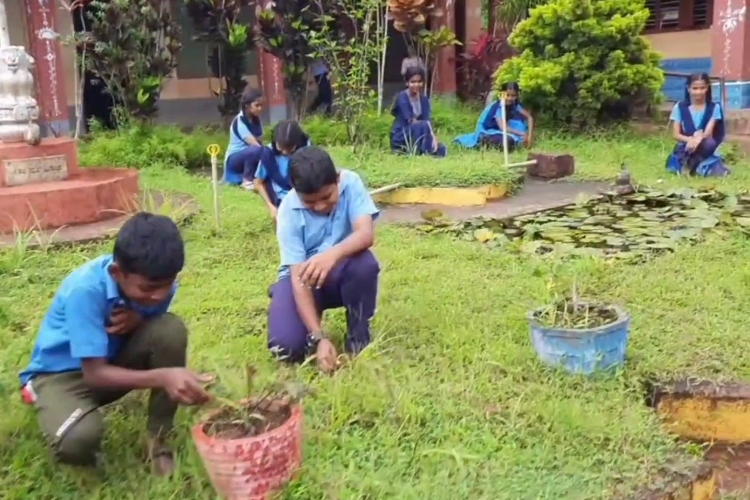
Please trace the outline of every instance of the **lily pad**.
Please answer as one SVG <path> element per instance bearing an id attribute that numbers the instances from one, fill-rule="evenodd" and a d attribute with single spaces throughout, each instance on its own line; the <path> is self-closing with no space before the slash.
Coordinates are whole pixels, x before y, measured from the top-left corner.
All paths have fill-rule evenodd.
<path id="1" fill-rule="evenodd" d="M 493 248 L 500 248 L 525 254 L 590 256 L 636 262 L 649 255 L 672 251 L 685 242 L 693 243 L 701 240 L 704 232 L 710 230 L 719 235 L 725 230 L 739 229 L 750 235 L 750 195 L 728 195 L 712 190 L 696 190 L 688 188 L 661 190 L 642 190 L 630 195 L 616 196 L 579 197 L 574 205 L 539 213 L 529 214 L 511 219 L 494 219 L 480 218 L 467 222 L 457 223 L 447 221 L 438 210 L 421 214 L 428 222 L 418 227 L 426 233 L 446 232 L 471 241 L 477 241 Z"/>

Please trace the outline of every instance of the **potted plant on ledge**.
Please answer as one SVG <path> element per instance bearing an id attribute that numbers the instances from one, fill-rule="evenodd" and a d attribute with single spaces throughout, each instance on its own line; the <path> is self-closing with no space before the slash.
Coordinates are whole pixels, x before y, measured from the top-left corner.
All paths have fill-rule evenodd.
<path id="1" fill-rule="evenodd" d="M 305 392 L 304 388 L 294 383 L 281 384 L 237 402 L 218 396 L 214 397 L 219 406 L 193 427 L 192 434 L 199 454 L 217 493 L 226 500 L 268 500 L 288 483 L 302 464 L 302 449 L 303 410 L 300 401 Z M 255 371 L 251 366 L 247 371 L 247 394 L 252 395 Z"/>
<path id="2" fill-rule="evenodd" d="M 617 305 L 580 300 L 574 288 L 572 296 L 559 299 L 547 306 L 533 310 L 527 315 L 530 325 L 532 344 L 541 361 L 550 365 L 560 366 L 573 373 L 589 374 L 619 366 L 624 363 L 630 332 L 630 315 Z"/>

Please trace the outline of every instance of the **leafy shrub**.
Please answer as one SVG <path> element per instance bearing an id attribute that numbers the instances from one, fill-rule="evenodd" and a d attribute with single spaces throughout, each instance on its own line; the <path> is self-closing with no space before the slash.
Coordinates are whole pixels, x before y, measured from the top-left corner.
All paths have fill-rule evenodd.
<path id="1" fill-rule="evenodd" d="M 80 163 L 85 166 L 144 168 L 157 165 L 192 170 L 201 169 L 211 166 L 206 150 L 208 145 L 215 143 L 224 151 L 228 141 L 228 132 L 209 128 L 199 128 L 186 132 L 175 126 L 160 126 L 145 124 L 136 121 L 131 125 L 123 127 L 116 131 L 108 131 L 94 127 L 89 140 L 80 145 Z M 436 131 L 442 141 L 450 143 L 455 136 L 474 130 L 479 111 L 467 106 L 436 99 L 433 104 L 433 112 Z M 322 146 L 338 146 L 347 145 L 346 123 L 317 115 L 304 120 L 303 126 L 315 144 Z M 390 133 L 393 117 L 387 110 L 378 116 L 374 108 L 367 111 L 367 118 L 364 122 L 366 136 L 370 139 L 368 145 L 371 150 L 381 151 L 389 147 Z M 223 162 L 223 152 L 219 158 Z"/>
<path id="2" fill-rule="evenodd" d="M 449 143 L 457 136 L 464 133 L 471 132 L 475 129 L 480 110 L 475 107 L 437 98 L 432 102 L 433 122 L 436 133 L 441 141 Z M 346 123 L 317 115 L 305 119 L 303 123 L 304 128 L 316 145 L 348 145 L 348 138 Z M 368 145 L 375 148 L 388 148 L 390 143 L 390 131 L 394 119 L 390 112 L 390 104 L 379 117 L 374 108 L 366 111 L 363 123 L 363 135 L 368 138 Z"/>
<path id="3" fill-rule="evenodd" d="M 207 64 L 211 71 L 212 76 L 222 82 L 213 93 L 222 99 L 217 109 L 228 125 L 240 109 L 241 96 L 247 85 L 245 77 L 247 70 L 247 55 L 254 47 L 252 28 L 240 20 L 242 11 L 252 8 L 255 3 L 251 0 L 223 0 L 219 2 L 212 0 L 185 0 L 186 12 L 192 23 L 195 34 L 193 38 L 207 45 Z"/>
<path id="4" fill-rule="evenodd" d="M 151 120 L 158 114 L 158 100 L 164 83 L 177 67 L 177 57 L 182 47 L 180 40 L 181 26 L 172 18 L 169 9 L 165 9 L 162 3 L 154 0 L 93 0 L 86 15 L 91 23 L 86 33 L 77 35 L 77 42 L 80 49 L 85 48 L 85 67 L 103 81 L 108 91 L 127 111 L 131 117 L 146 121 Z"/>
<path id="5" fill-rule="evenodd" d="M 512 56 L 512 50 L 508 43 L 507 33 L 502 30 L 495 34 L 484 34 L 475 40 L 470 49 L 461 54 L 459 60 L 459 71 L 462 75 L 458 91 L 459 97 L 465 101 L 473 101 L 483 103 L 494 85 L 493 75 L 503 61 Z"/>
<path id="6" fill-rule="evenodd" d="M 533 9 L 529 18 L 519 24 L 509 40 L 519 55 L 506 61 L 499 72 L 497 85 L 516 80 L 523 90 L 524 103 L 548 120 L 580 128 L 610 121 L 628 119 L 635 108 L 657 102 L 664 82 L 664 76 L 659 67 L 660 57 L 641 35 L 649 14 L 643 0 L 553 0 Z"/>
<path id="7" fill-rule="evenodd" d="M 199 129 L 186 133 L 177 127 L 165 126 L 136 125 L 113 132 L 96 131 L 92 140 L 81 144 L 80 159 L 82 165 L 87 166 L 142 168 L 158 165 L 170 167 L 185 168 L 190 170 L 204 168 L 210 166 L 210 161 L 206 151 L 207 146 L 213 143 L 219 144 L 223 151 L 226 146 L 227 136 L 225 132 L 218 132 L 207 129 Z"/>

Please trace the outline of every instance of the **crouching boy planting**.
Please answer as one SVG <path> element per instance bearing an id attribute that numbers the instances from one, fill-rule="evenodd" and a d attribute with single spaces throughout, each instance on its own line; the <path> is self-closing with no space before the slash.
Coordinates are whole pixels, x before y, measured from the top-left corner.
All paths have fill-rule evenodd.
<path id="1" fill-rule="evenodd" d="M 337 171 L 331 158 L 323 149 L 312 146 L 295 151 L 290 160 L 290 176 L 293 189 L 283 200 L 278 211 L 277 230 L 281 259 L 278 281 L 271 287 L 272 300 L 269 312 L 269 347 L 282 358 L 294 362 L 303 360 L 306 355 L 316 354 L 319 366 L 326 372 L 336 368 L 337 351 L 322 329 L 321 318 L 323 310 L 345 307 L 348 327 L 346 350 L 355 355 L 371 342 L 370 323 L 376 308 L 380 266 L 370 249 L 374 240 L 374 222 L 379 212 L 359 176 L 354 172 L 346 170 Z"/>
<path id="2" fill-rule="evenodd" d="M 100 454 L 104 418 L 98 409 L 121 398 L 131 390 L 147 389 L 151 391 L 148 406 L 148 450 L 154 472 L 164 475 L 173 472 L 175 460 L 164 439 L 172 428 L 178 404 L 197 405 L 207 402 L 209 398 L 202 385 L 207 380 L 186 368 L 187 330 L 183 322 L 168 310 L 176 289 L 176 277 L 183 267 L 185 259 L 184 245 L 178 227 L 167 217 L 140 212 L 125 223 L 117 236 L 113 253 L 93 260 L 74 271 L 63 281 L 41 326 L 29 366 L 20 376 L 25 401 L 36 406 L 40 427 L 57 459 L 71 465 L 95 465 Z"/>

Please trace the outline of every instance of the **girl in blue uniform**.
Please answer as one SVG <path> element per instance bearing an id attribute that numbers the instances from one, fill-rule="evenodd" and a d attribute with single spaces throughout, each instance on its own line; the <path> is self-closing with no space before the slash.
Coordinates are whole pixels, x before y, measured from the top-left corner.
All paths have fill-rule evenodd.
<path id="1" fill-rule="evenodd" d="M 724 140 L 725 134 L 723 111 L 719 103 L 713 102 L 709 76 L 705 73 L 694 73 L 688 77 L 684 100 L 674 106 L 670 119 L 673 123 L 673 135 L 677 142 L 673 151 L 667 159 L 666 167 L 672 173 L 702 176 L 726 176 L 731 172 L 724 164 L 721 157 L 716 151 Z"/>
<path id="2" fill-rule="evenodd" d="M 426 78 L 424 69 L 418 66 L 411 66 L 406 68 L 405 75 L 407 86 L 406 90 L 399 92 L 393 105 L 391 112 L 395 119 L 391 131 L 391 147 L 393 151 L 402 153 L 443 157 L 447 155 L 446 146 L 438 142 L 434 130 L 431 120 L 431 106 L 429 98 L 423 94 Z"/>
<path id="3" fill-rule="evenodd" d="M 503 111 L 500 100 L 496 100 L 487 106 L 480 116 L 475 132 L 458 137 L 455 142 L 466 148 L 475 148 L 481 146 L 503 148 L 503 136 L 506 132 L 508 137 L 507 144 L 510 151 L 523 144 L 532 146 L 533 119 L 530 113 L 522 107 L 519 98 L 520 89 L 517 83 L 511 82 L 503 85 L 502 90 L 506 94 L 505 105 L 505 122 L 503 122 Z"/>
<path id="4" fill-rule="evenodd" d="M 224 181 L 229 184 L 240 185 L 246 189 L 253 189 L 253 182 L 263 149 L 262 139 L 263 129 L 260 118 L 263 109 L 262 92 L 256 89 L 249 89 L 242 96 L 240 113 L 234 118 L 230 127 L 230 135 L 224 163 Z"/>
<path id="5" fill-rule="evenodd" d="M 294 152 L 311 144 L 309 137 L 304 131 L 298 122 L 293 120 L 285 120 L 278 123 L 274 129 L 273 136 L 269 145 L 263 149 L 259 166 L 255 175 L 255 188 L 267 204 L 271 216 L 275 219 L 277 214 L 277 209 L 281 202 L 292 188 L 290 177 L 289 159 Z"/>

